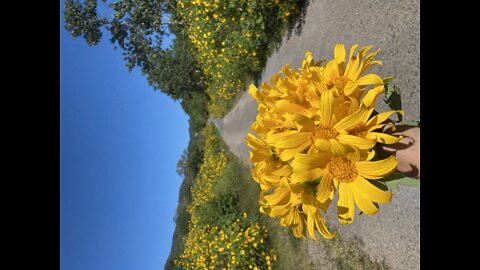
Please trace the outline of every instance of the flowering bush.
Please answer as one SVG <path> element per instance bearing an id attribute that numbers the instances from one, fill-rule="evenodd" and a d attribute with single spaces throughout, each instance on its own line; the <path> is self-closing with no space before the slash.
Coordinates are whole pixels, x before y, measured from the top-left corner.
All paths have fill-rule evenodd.
<path id="1" fill-rule="evenodd" d="M 228 161 L 213 124 L 208 124 L 202 132 L 202 135 L 205 139 L 203 150 L 204 154 L 200 169 L 191 189 L 192 200 L 186 207 L 191 216 L 188 227 L 188 233 L 185 238 L 185 248 L 183 252 L 173 263 L 181 269 L 271 269 L 273 263 L 276 259 L 276 255 L 269 247 L 267 239 L 267 229 L 258 223 L 255 217 L 251 216 L 246 212 L 242 213 L 238 207 L 236 195 L 229 193 L 213 193 L 212 189 L 221 178 Z"/>
<path id="2" fill-rule="evenodd" d="M 276 261 L 276 255 L 272 252 L 267 250 L 266 246 L 267 230 L 256 222 L 248 218 L 246 211 L 242 216 L 231 222 L 212 226 L 208 224 L 201 226 L 192 227 L 193 231 L 190 231 L 185 241 L 185 250 L 176 263 L 187 269 L 271 269 L 272 262 Z"/>
<path id="3" fill-rule="evenodd" d="M 347 60 L 344 44 L 336 44 L 334 54 L 334 59 L 326 63 L 314 62 L 312 53 L 308 51 L 299 72 L 292 70 L 287 63 L 281 72 L 284 76 L 274 75 L 271 80 L 271 85 L 263 82 L 260 93 L 255 86 L 251 85 L 248 91 L 259 104 L 256 121 L 252 124 L 251 129 L 258 137 L 249 133 L 245 143 L 251 148 L 250 159 L 254 165 L 252 177 L 261 187 L 260 199 L 261 211 L 271 217 L 280 219 L 280 225 L 291 228 L 296 237 L 305 237 L 307 230 L 309 237 L 316 240 L 315 229 L 328 240 L 335 236 L 327 228 L 321 213 L 326 211 L 338 190 L 337 216 L 340 224 L 349 224 L 354 221 L 355 205 L 368 216 L 378 213 L 378 203 L 389 203 L 394 193 L 378 188 L 376 182 L 392 173 L 396 169 L 397 161 L 394 155 L 382 160 L 378 160 L 374 149 L 377 143 L 388 144 L 397 143 L 401 138 L 389 135 L 382 132 L 390 115 L 403 112 L 396 110 L 374 114 L 374 108 L 377 97 L 384 92 L 384 82 L 376 73 L 364 74 L 371 66 L 383 64 L 375 59 L 378 52 L 370 52 L 372 46 L 363 47 L 355 54 L 358 44 L 351 47 Z"/>
<path id="4" fill-rule="evenodd" d="M 229 0 L 225 1 L 215 0 L 197 0 L 191 1 L 181 0 L 177 2 L 176 20 L 186 22 L 185 32 L 193 45 L 194 54 L 206 77 L 207 92 L 212 100 L 209 112 L 216 117 L 222 117 L 227 111 L 229 102 L 243 86 L 246 75 L 260 72 L 266 60 L 269 44 L 272 40 L 273 33 L 277 33 L 281 27 L 293 14 L 298 13 L 298 1 L 289 0 L 283 1 L 263 1 Z"/>

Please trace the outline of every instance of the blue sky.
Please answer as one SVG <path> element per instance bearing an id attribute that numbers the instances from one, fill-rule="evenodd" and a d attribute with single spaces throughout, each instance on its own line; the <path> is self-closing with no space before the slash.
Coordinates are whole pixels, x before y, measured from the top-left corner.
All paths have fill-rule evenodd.
<path id="1" fill-rule="evenodd" d="M 86 269 L 92 270 L 153 269 L 162 269 L 169 254 L 175 224 L 173 220 L 178 201 L 179 188 L 183 179 L 176 174 L 176 164 L 188 142 L 188 118 L 178 102 L 174 102 L 161 92 L 152 89 L 137 68 L 129 74 L 120 51 L 114 49 L 107 39 L 110 35 L 104 35 L 104 40 L 97 46 L 89 47 L 81 37 L 75 40 L 63 29 L 63 15 L 61 15 L 60 30 L 60 100 L 60 162 L 60 189 L 60 249 L 61 269 L 67 270 Z"/>

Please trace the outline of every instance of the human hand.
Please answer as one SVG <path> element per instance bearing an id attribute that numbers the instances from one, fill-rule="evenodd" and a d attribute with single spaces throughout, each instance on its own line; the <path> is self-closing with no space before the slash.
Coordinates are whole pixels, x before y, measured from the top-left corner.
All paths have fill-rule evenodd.
<path id="1" fill-rule="evenodd" d="M 415 126 L 403 125 L 396 125 L 396 130 L 390 134 L 397 136 L 404 136 L 398 143 L 390 145 L 381 145 L 380 150 L 387 154 L 391 154 L 395 155 L 398 161 L 397 170 L 398 172 L 410 177 L 420 177 L 420 128 Z"/>

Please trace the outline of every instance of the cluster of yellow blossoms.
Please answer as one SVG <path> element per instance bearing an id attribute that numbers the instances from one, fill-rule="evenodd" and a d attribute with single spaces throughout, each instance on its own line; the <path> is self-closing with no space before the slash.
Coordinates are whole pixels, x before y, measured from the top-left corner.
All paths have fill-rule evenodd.
<path id="1" fill-rule="evenodd" d="M 248 215 L 245 212 L 243 215 L 223 229 L 216 226 L 206 225 L 196 231 L 186 238 L 185 245 L 185 251 L 175 263 L 185 269 L 254 269 L 258 270 L 263 269 L 272 269 L 272 262 L 276 261 L 277 257 L 272 251 L 268 252 L 264 244 L 267 234 L 266 229 L 257 223 L 253 223 L 245 217 Z"/>
<path id="2" fill-rule="evenodd" d="M 344 44 L 336 44 L 334 51 L 334 59 L 326 63 L 319 62 L 315 63 L 311 52 L 307 52 L 301 68 L 297 72 L 291 69 L 287 63 L 282 70 L 283 78 L 276 74 L 271 79 L 271 85 L 263 83 L 260 91 L 252 84 L 249 89 L 250 95 L 259 103 L 256 121 L 252 124 L 251 129 L 258 137 L 248 133 L 246 143 L 251 148 L 250 159 L 254 165 L 252 177 L 261 186 L 260 203 L 260 211 L 274 218 L 278 218 L 282 226 L 291 228 L 295 236 L 299 238 L 306 236 L 306 231 L 311 238 L 316 240 L 315 229 L 326 239 L 331 239 L 336 235 L 328 230 L 320 210 L 326 212 L 338 189 L 337 215 L 341 224 L 353 223 L 356 205 L 364 214 L 373 215 L 378 212 L 378 203 L 388 203 L 394 194 L 379 188 L 370 182 L 383 178 L 395 170 L 398 163 L 394 155 L 382 160 L 376 160 L 374 148 L 377 143 L 388 144 L 397 143 L 401 138 L 382 133 L 381 129 L 387 124 L 386 120 L 394 113 L 404 113 L 400 111 L 389 111 L 376 114 L 374 108 L 377 97 L 385 90 L 383 80 L 376 74 L 364 74 L 371 66 L 383 64 L 375 59 L 378 51 L 370 52 L 372 46 L 362 47 L 355 55 L 358 45 L 354 45 L 350 50 L 347 64 Z"/>
<path id="3" fill-rule="evenodd" d="M 263 21 L 275 21 L 277 16 L 282 16 L 284 22 L 290 14 L 297 12 L 296 1 L 291 0 L 285 1 L 241 1 L 231 0 L 227 1 L 211 0 L 194 1 L 178 0 L 176 7 L 178 20 L 186 23 L 185 32 L 193 46 L 195 58 L 201 67 L 206 79 L 207 93 L 212 101 L 209 111 L 216 117 L 222 117 L 228 110 L 228 104 L 244 85 L 244 76 L 248 73 L 261 71 L 261 60 L 266 46 L 269 42 L 271 33 L 267 33 Z"/>
<path id="4" fill-rule="evenodd" d="M 271 269 L 271 263 L 276 260 L 276 254 L 266 246 L 267 229 L 250 218 L 246 212 L 237 217 L 232 223 L 219 225 L 201 224 L 200 209 L 215 198 L 215 194 L 211 191 L 227 165 L 227 158 L 224 150 L 220 145 L 220 139 L 213 124 L 208 124 L 202 131 L 202 135 L 205 139 L 203 147 L 203 158 L 199 172 L 191 188 L 191 201 L 187 206 L 187 210 L 190 215 L 188 226 L 188 233 L 184 240 L 184 251 L 178 258 L 174 260 L 174 264 L 182 269 Z"/>
<path id="5" fill-rule="evenodd" d="M 195 181 L 190 190 L 192 200 L 187 206 L 187 210 L 191 217 L 191 222 L 196 225 L 198 218 L 198 208 L 200 207 L 213 198 L 212 187 L 216 180 L 226 167 L 227 163 L 227 158 L 224 149 L 216 151 L 218 147 L 215 146 L 219 144 L 219 139 L 216 133 L 215 127 L 212 125 L 207 125 L 202 131 L 202 136 L 206 139 L 203 148 L 203 159 L 198 173 L 195 179 Z"/>

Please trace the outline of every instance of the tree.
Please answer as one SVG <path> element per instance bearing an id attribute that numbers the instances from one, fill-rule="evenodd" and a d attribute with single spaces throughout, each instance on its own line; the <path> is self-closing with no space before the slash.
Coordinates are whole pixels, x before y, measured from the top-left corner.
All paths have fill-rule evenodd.
<path id="1" fill-rule="evenodd" d="M 179 159 L 177 163 L 176 172 L 179 176 L 183 177 L 185 176 L 185 172 L 187 164 L 187 150 L 185 149 L 182 154 L 181 158 Z"/>
<path id="2" fill-rule="evenodd" d="M 99 18 L 97 14 L 97 0 L 86 0 L 83 6 L 79 1 L 67 0 L 64 5 L 65 9 L 64 15 L 65 29 L 74 37 L 83 36 L 86 41 L 89 45 L 95 45 L 101 40 L 102 34 L 99 28 L 109 22 L 104 18 Z"/>
<path id="3" fill-rule="evenodd" d="M 110 18 L 98 14 L 97 0 L 65 0 L 64 13 L 65 29 L 75 38 L 82 36 L 90 46 L 97 45 L 102 38 L 102 26 L 111 33 L 110 42 L 121 49 L 130 71 L 136 66 L 140 67 L 143 74 L 147 75 L 149 84 L 165 93 L 175 100 L 192 99 L 192 94 L 204 91 L 202 72 L 191 53 L 191 45 L 187 37 L 183 34 L 184 23 L 178 21 L 162 20 L 170 16 L 175 17 L 175 1 L 163 0 L 122 0 L 106 5 L 104 0 L 100 1 L 105 5 L 107 11 L 114 11 Z M 167 25 L 176 36 L 172 48 L 162 48 L 163 38 L 168 34 Z"/>
<path id="4" fill-rule="evenodd" d="M 179 22 L 162 21 L 165 17 L 167 8 L 172 9 L 173 3 L 167 0 L 122 0 L 114 2 L 106 6 L 107 10 L 112 10 L 116 13 L 110 18 L 98 14 L 97 0 L 66 0 L 64 6 L 64 16 L 65 28 L 74 38 L 82 36 L 90 46 L 95 45 L 102 39 L 102 27 L 109 31 L 111 35 L 110 42 L 120 47 L 127 63 L 127 67 L 131 70 L 136 66 L 139 66 L 144 74 L 148 74 L 152 63 L 151 59 L 155 59 L 162 50 L 162 39 L 167 34 L 166 25 L 178 23 Z M 100 0 L 105 4 L 107 0 Z"/>
<path id="5" fill-rule="evenodd" d="M 189 40 L 185 38 L 182 34 L 178 34 L 173 42 L 172 48 L 166 49 L 159 54 L 153 61 L 153 64 L 150 68 L 148 76 L 149 84 L 156 89 L 160 89 L 174 100 L 182 99 L 183 100 L 195 92 L 203 92 L 205 89 L 203 74 L 191 52 L 191 46 Z"/>

